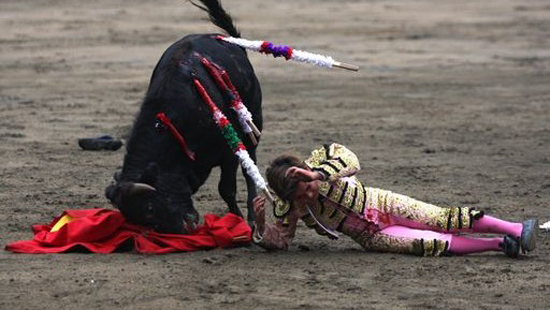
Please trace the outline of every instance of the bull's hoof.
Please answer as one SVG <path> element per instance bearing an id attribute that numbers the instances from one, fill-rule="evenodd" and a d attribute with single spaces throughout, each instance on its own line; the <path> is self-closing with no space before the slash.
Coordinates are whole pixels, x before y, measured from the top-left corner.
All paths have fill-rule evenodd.
<path id="1" fill-rule="evenodd" d="M 108 135 L 92 138 L 86 138 L 78 139 L 78 143 L 80 147 L 84 150 L 94 150 L 92 151 L 101 150 L 109 150 L 114 151 L 119 149 L 122 145 L 122 141 L 114 138 Z"/>
<path id="2" fill-rule="evenodd" d="M 199 222 L 198 214 L 187 214 L 183 216 L 183 228 L 184 234 L 192 234 L 196 231 L 198 222 Z"/>

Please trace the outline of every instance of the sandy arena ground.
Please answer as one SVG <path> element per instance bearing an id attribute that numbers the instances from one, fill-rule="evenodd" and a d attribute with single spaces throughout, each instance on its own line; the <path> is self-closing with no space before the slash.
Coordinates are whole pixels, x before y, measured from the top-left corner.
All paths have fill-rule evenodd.
<path id="1" fill-rule="evenodd" d="M 517 221 L 532 217 L 550 221 L 550 5 L 549 1 L 503 0 L 473 1 L 433 0 L 409 1 L 353 1 L 285 0 L 273 2 L 227 0 L 223 3 L 246 38 L 264 39 L 330 55 L 337 59 L 360 65 L 360 73 L 326 70 L 254 54 L 249 55 L 262 85 L 265 128 L 258 154 L 262 172 L 273 155 L 290 149 L 303 156 L 324 142 L 338 141 L 359 154 L 363 169 L 358 176 L 368 185 L 388 189 L 441 205 L 471 205 L 485 208 L 491 214 Z M 349 239 L 332 242 L 301 226 L 292 249 L 283 253 L 267 253 L 256 247 L 154 256 L 131 254 L 95 255 L 91 254 L 23 255 L 0 252 L 0 309 L 12 309 L 490 309 L 548 309 L 550 305 L 550 235 L 540 235 L 536 252 L 515 261 L 499 253 L 445 258 L 421 258 L 400 255 L 367 253 Z M 113 173 L 122 163 L 124 149 L 114 152 L 85 152 L 78 147 L 76 139 L 103 134 L 125 137 L 130 129 L 158 58 L 171 43 L 189 33 L 217 32 L 201 11 L 182 0 L 0 1 L 0 245 L 32 237 L 30 225 L 49 222 L 67 208 L 110 207 L 102 194 Z M 194 198 L 200 213 L 225 213 L 225 207 L 216 190 L 218 174 L 214 174 Z M 239 179 L 239 200 L 244 209 L 245 190 L 243 178 Z"/>

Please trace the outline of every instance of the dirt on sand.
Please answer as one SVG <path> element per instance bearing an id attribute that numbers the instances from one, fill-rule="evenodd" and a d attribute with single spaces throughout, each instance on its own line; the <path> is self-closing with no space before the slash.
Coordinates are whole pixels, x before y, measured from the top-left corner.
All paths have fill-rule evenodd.
<path id="1" fill-rule="evenodd" d="M 387 189 L 440 205 L 470 205 L 484 208 L 490 214 L 517 221 L 532 217 L 550 221 L 550 5 L 547 1 L 511 0 L 465 1 L 439 0 L 401 1 L 345 1 L 285 0 L 273 2 L 225 0 L 224 5 L 246 38 L 263 39 L 333 56 L 339 60 L 361 65 L 360 73 L 321 69 L 255 54 L 249 54 L 263 88 L 264 134 L 257 154 L 262 172 L 274 154 L 291 150 L 302 156 L 324 142 L 338 141 L 357 153 L 363 165 L 359 178 L 367 185 Z M 538 236 L 538 250 L 515 261 L 499 253 L 457 257 L 429 258 L 363 252 L 352 240 L 330 241 L 301 226 L 289 252 L 268 253 L 256 247 L 154 256 L 131 254 L 95 255 L 91 254 L 23 255 L 0 252 L 0 309 L 500 309 L 547 309 L 550 305 L 550 242 L 547 235 Z M 124 151 L 82 152 L 76 139 L 103 134 L 127 136 L 156 62 L 170 44 L 186 34 L 218 32 L 201 11 L 182 0 L 17 1 L 4 0 L 0 4 L 0 245 L 31 237 L 30 225 L 49 222 L 67 208 L 110 207 L 102 194 L 114 171 L 122 165 Z M 217 171 L 194 197 L 199 212 L 222 214 L 227 210 L 217 192 Z M 241 176 L 239 180 L 239 202 L 244 209 L 245 187 Z"/>

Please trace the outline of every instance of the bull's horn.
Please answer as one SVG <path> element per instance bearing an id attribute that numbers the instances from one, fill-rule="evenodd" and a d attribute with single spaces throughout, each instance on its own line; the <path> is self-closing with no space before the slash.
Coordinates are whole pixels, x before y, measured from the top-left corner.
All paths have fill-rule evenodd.
<path id="1" fill-rule="evenodd" d="M 132 187 L 129 193 L 131 195 L 137 195 L 145 193 L 152 192 L 156 191 L 157 190 L 153 187 L 147 184 L 143 183 L 135 183 Z"/>

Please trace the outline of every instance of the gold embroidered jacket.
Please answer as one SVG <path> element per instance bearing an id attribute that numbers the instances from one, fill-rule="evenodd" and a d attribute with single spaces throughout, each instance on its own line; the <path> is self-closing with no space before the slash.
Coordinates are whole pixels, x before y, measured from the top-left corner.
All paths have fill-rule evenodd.
<path id="1" fill-rule="evenodd" d="M 331 231 L 336 231 L 346 216 L 345 211 L 352 211 L 362 214 L 365 204 L 366 190 L 354 175 L 360 168 L 357 156 L 347 148 L 339 144 L 333 143 L 313 151 L 305 163 L 312 170 L 321 172 L 325 176 L 325 180 L 319 182 L 319 203 L 314 206 L 295 206 L 291 208 L 289 204 L 276 198 L 274 212 L 277 222 L 273 225 L 266 225 L 260 241 L 258 235 L 256 240 L 259 245 L 269 249 L 286 249 L 293 237 L 298 219 L 300 219 L 309 227 L 316 230 L 318 234 L 331 236 Z"/>

